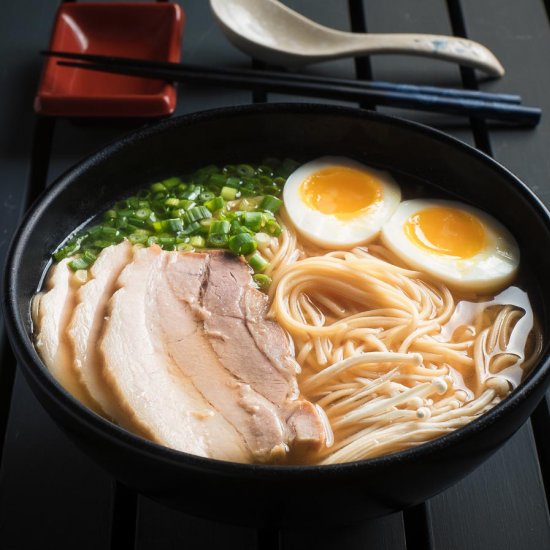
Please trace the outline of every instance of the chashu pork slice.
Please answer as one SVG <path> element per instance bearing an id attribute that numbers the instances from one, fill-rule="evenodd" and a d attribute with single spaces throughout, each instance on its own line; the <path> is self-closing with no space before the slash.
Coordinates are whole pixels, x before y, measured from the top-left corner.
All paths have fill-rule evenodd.
<path id="1" fill-rule="evenodd" d="M 34 330 L 36 335 L 35 346 L 46 366 L 54 376 L 72 395 L 91 408 L 97 411 L 97 404 L 83 385 L 78 371 L 75 367 L 72 350 L 67 338 L 67 327 L 75 307 L 78 284 L 75 280 L 74 273 L 69 266 L 70 257 L 62 260 L 51 268 L 45 287 L 46 291 L 35 296 L 32 303 Z"/>
<path id="2" fill-rule="evenodd" d="M 250 268 L 246 263 L 225 252 L 211 252 L 208 256 L 208 271 L 203 287 L 202 305 L 206 311 L 204 325 L 211 344 L 224 366 L 240 379 L 246 382 L 277 407 L 279 416 L 286 427 L 286 444 L 292 446 L 296 457 L 302 453 L 317 450 L 325 443 L 325 429 L 319 412 L 311 402 L 298 398 L 299 393 L 296 376 L 299 371 L 289 339 L 277 322 L 267 319 L 268 297 L 253 285 Z"/>
<path id="3" fill-rule="evenodd" d="M 201 303 L 204 287 L 207 283 L 209 271 L 209 255 L 200 253 L 165 253 L 165 272 L 157 279 L 155 287 L 151 289 L 151 296 L 157 307 L 157 316 L 151 319 L 150 327 L 155 340 L 163 341 L 169 354 L 181 370 L 204 396 L 235 428 L 242 436 L 255 459 L 262 461 L 278 460 L 286 454 L 287 428 L 276 405 L 257 391 L 253 384 L 235 375 L 235 369 L 227 369 L 227 362 L 223 360 L 213 346 L 204 324 L 214 314 Z M 233 355 L 230 360 L 238 360 Z"/>
<path id="4" fill-rule="evenodd" d="M 179 306 L 171 294 L 163 294 L 166 264 L 172 256 L 154 247 L 135 250 L 133 260 L 122 272 L 118 281 L 119 288 L 112 296 L 108 309 L 108 316 L 99 345 L 99 356 L 102 362 L 102 376 L 115 397 L 113 415 L 116 421 L 124 427 L 154 441 L 179 450 L 203 456 L 239 462 L 250 462 L 251 455 L 241 435 L 213 405 L 198 391 L 190 378 L 184 375 L 169 351 L 168 341 L 185 340 L 185 335 L 170 315 L 172 308 Z M 194 356 L 196 343 L 188 340 L 189 356 Z"/>
<path id="5" fill-rule="evenodd" d="M 256 459 L 261 460 L 281 460 L 290 448 L 295 459 L 305 452 L 318 450 L 325 443 L 325 429 L 318 410 L 308 401 L 299 399 L 296 377 L 297 367 L 289 341 L 284 332 L 276 322 L 266 319 L 268 297 L 253 285 L 250 269 L 244 262 L 225 252 L 212 251 L 208 253 L 170 253 L 171 259 L 167 269 L 167 281 L 174 296 L 181 304 L 173 321 L 179 328 L 188 326 L 189 338 L 184 339 L 182 335 L 170 344 L 170 352 L 182 370 L 192 378 L 196 386 L 228 419 L 244 436 Z M 248 419 L 235 404 L 250 413 Z M 201 340 L 200 351 L 192 343 Z M 233 393 L 233 404 L 228 387 L 238 391 Z M 167 322 L 165 330 L 171 325 Z"/>
<path id="6" fill-rule="evenodd" d="M 118 244 L 107 247 L 99 254 L 89 272 L 89 279 L 78 291 L 76 295 L 77 304 L 68 327 L 68 342 L 73 351 L 75 366 L 81 377 L 82 381 L 102 412 L 113 419 L 116 411 L 112 394 L 99 372 L 100 366 L 97 343 L 104 322 L 106 306 L 116 288 L 116 282 L 122 270 L 130 261 L 132 257 L 132 245 L 125 240 Z"/>

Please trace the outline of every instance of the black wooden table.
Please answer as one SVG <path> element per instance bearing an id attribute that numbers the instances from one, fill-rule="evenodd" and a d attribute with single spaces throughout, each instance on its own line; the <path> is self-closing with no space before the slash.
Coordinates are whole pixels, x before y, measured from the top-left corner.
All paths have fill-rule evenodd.
<path id="1" fill-rule="evenodd" d="M 135 548 L 139 550 L 188 549 L 314 549 L 461 550 L 489 549 L 532 550 L 550 549 L 548 498 L 550 491 L 550 418 L 548 401 L 543 402 L 529 421 L 496 455 L 462 482 L 429 501 L 407 511 L 352 527 L 331 529 L 321 525 L 314 531 L 262 531 L 214 523 L 180 514 L 120 486 L 77 449 L 53 423 L 35 399 L 17 367 L 0 326 L 0 549 L 69 549 Z M 312 73 L 350 78 L 388 80 L 520 93 L 527 103 L 543 107 L 543 121 L 535 131 L 505 128 L 471 120 L 385 108 L 380 111 L 419 121 L 445 131 L 497 158 L 521 178 L 550 206 L 550 0 L 285 0 L 286 4 L 324 24 L 345 30 L 379 32 L 422 32 L 465 36 L 478 40 L 493 50 L 507 69 L 506 77 L 497 81 L 479 81 L 473 71 L 438 61 L 391 56 L 345 60 L 320 64 L 309 69 Z M 58 0 L 1 0 L 0 5 L 0 259 L 2 263 L 10 237 L 23 211 L 42 189 L 73 163 L 143 122 L 127 121 L 76 123 L 61 119 L 37 119 L 31 108 L 42 64 L 37 52 L 46 46 Z M 249 67 L 258 65 L 228 43 L 214 23 L 206 0 L 181 0 L 188 18 L 183 41 L 183 60 L 194 63 Z M 256 102 L 307 101 L 303 98 L 284 96 L 263 91 L 254 93 L 211 87 L 179 87 L 177 115 L 227 105 Z"/>

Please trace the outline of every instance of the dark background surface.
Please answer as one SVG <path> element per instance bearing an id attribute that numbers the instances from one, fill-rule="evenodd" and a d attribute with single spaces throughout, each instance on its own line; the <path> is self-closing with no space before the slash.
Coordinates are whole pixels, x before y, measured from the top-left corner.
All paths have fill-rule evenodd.
<path id="1" fill-rule="evenodd" d="M 55 548 L 59 550 L 123 548 L 150 549 L 276 549 L 327 548 L 403 550 L 548 549 L 550 545 L 548 490 L 550 486 L 550 418 L 548 402 L 544 401 L 526 425 L 486 464 L 455 486 L 422 505 L 400 513 L 352 527 L 333 529 L 321 524 L 314 530 L 261 531 L 214 523 L 177 513 L 118 485 L 67 440 L 37 403 L 16 365 L 0 325 L 0 549 Z M 345 30 L 377 32 L 421 32 L 467 36 L 491 48 L 507 69 L 507 75 L 499 81 L 484 81 L 471 70 L 427 59 L 386 56 L 329 62 L 310 67 L 308 73 L 471 88 L 522 94 L 525 103 L 543 107 L 543 122 L 534 130 L 511 129 L 452 117 L 386 108 L 378 110 L 429 124 L 485 151 L 517 174 L 546 204 L 550 206 L 550 29 L 547 4 L 540 0 L 378 0 L 284 0 L 286 4 L 321 23 Z M 37 119 L 31 108 L 42 64 L 37 51 L 46 47 L 58 2 L 54 0 L 0 1 L 0 258 L 2 262 L 12 233 L 24 209 L 41 190 L 72 164 L 140 124 L 135 122 L 77 123 L 62 119 Z M 247 67 L 257 64 L 228 43 L 214 23 L 206 0 L 179 1 L 186 13 L 182 60 L 193 63 Z M 267 101 L 310 101 L 304 98 L 265 93 L 229 90 L 218 87 L 179 86 L 177 115 L 220 106 Z M 304 506 L 339 506 L 331 502 L 310 502 L 304 494 Z"/>

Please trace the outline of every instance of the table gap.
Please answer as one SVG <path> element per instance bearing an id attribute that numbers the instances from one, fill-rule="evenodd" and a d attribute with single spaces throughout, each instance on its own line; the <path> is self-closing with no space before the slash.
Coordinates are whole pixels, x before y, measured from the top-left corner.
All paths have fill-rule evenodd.
<path id="1" fill-rule="evenodd" d="M 407 509 L 403 513 L 405 536 L 407 550 L 431 550 L 433 547 L 433 540 L 431 528 L 431 520 L 429 512 L 429 504 L 425 502 Z"/>
<path id="2" fill-rule="evenodd" d="M 113 494 L 113 505 L 111 527 L 111 538 L 110 545 L 113 550 L 119 550 L 134 549 L 136 542 L 137 509 L 138 495 L 135 491 L 115 480 Z"/>
<path id="3" fill-rule="evenodd" d="M 547 434 L 550 433 L 550 391 L 538 406 L 531 418 L 535 441 L 544 484 L 547 501 L 550 506 L 550 441 Z M 546 16 L 550 25 L 550 0 L 543 0 L 543 3 Z"/>
<path id="4" fill-rule="evenodd" d="M 368 33 L 366 16 L 362 0 L 348 0 L 348 7 L 350 16 L 351 28 L 352 32 L 363 33 Z M 372 67 L 368 56 L 354 57 L 356 77 L 360 80 L 372 80 Z M 376 106 L 374 104 L 364 101 L 359 103 L 360 107 L 365 109 L 376 110 Z"/>
<path id="5" fill-rule="evenodd" d="M 535 443 L 545 491 L 547 503 L 550 503 L 550 440 L 549 436 L 550 430 L 550 411 L 548 398 L 544 398 L 531 417 L 531 421 Z"/>
<path id="6" fill-rule="evenodd" d="M 15 377 L 15 369 L 16 361 L 6 335 L 2 334 L 2 353 L 0 356 L 0 443 L 0 472 L 1 467 L 7 428 Z"/>
<path id="7" fill-rule="evenodd" d="M 459 0 L 446 0 L 452 31 L 455 36 L 467 38 L 467 33 L 464 16 Z M 475 145 L 479 149 L 489 155 L 492 154 L 488 130 L 485 120 L 471 117 L 470 122 Z M 474 69 L 462 66 L 460 66 L 460 75 L 465 89 L 478 90 L 479 88 Z"/>
<path id="8" fill-rule="evenodd" d="M 263 88 L 257 87 L 252 90 L 252 103 L 267 103 L 267 91 Z M 256 59 L 252 59 L 251 65 L 253 70 L 268 70 L 268 65 L 261 61 Z"/>

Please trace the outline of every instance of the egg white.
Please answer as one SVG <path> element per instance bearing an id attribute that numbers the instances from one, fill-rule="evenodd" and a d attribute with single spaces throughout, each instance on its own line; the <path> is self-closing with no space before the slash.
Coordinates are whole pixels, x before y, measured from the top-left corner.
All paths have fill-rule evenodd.
<path id="1" fill-rule="evenodd" d="M 381 238 L 383 243 L 409 266 L 414 269 L 422 271 L 458 290 L 480 293 L 488 293 L 495 292 L 511 283 L 517 273 L 520 259 L 520 253 L 518 245 L 511 233 L 499 222 L 488 214 L 476 208 L 456 201 L 417 199 L 402 202 L 382 229 Z M 477 254 L 467 258 L 459 258 L 430 251 L 418 246 L 408 238 L 404 231 L 404 226 L 408 219 L 418 212 L 431 207 L 445 207 L 459 209 L 477 218 L 482 225 L 485 232 L 485 245 Z"/>
<path id="2" fill-rule="evenodd" d="M 327 156 L 309 162 L 301 166 L 288 177 L 283 190 L 283 198 L 286 210 L 296 229 L 306 238 L 321 247 L 330 249 L 349 248 L 367 243 L 377 237 L 383 225 L 390 217 L 401 200 L 401 191 L 394 179 L 386 172 L 373 169 L 353 160 L 343 157 L 333 157 Z M 343 166 L 366 173 L 378 181 L 382 194 L 382 200 L 369 208 L 361 214 L 347 219 L 339 219 L 335 215 L 325 214 L 308 206 L 300 196 L 300 186 L 302 182 L 318 171 L 335 166 Z"/>

